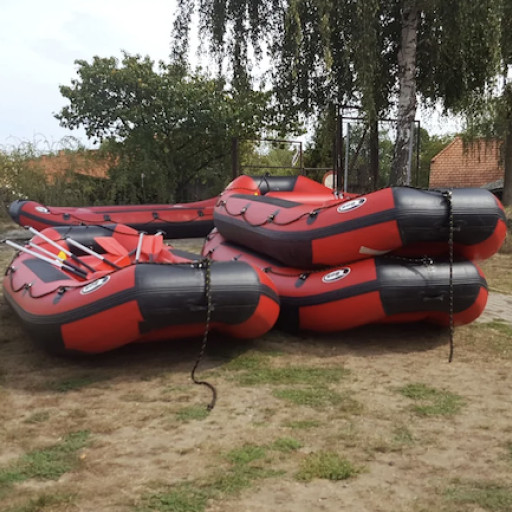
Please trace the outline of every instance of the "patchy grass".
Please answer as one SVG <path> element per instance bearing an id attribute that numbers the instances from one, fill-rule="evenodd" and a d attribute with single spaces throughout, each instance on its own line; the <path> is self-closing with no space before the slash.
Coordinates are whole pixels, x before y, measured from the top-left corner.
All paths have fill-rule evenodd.
<path id="1" fill-rule="evenodd" d="M 464 404 L 464 400 L 460 396 L 445 390 L 439 390 L 421 383 L 412 383 L 402 387 L 398 390 L 402 395 L 415 401 L 417 404 L 412 407 L 413 411 L 422 416 L 450 416 L 459 412 Z"/>
<path id="2" fill-rule="evenodd" d="M 236 465 L 245 465 L 260 459 L 263 459 L 266 455 L 266 448 L 262 446 L 252 444 L 248 444 L 239 448 L 231 450 L 226 456 L 227 460 Z"/>
<path id="3" fill-rule="evenodd" d="M 318 387 L 298 388 L 291 388 L 277 389 L 273 391 L 273 396 L 283 400 L 294 405 L 302 406 L 306 406 L 314 408 L 324 408 L 335 405 L 338 412 L 352 414 L 359 414 L 362 409 L 362 404 L 352 398 L 347 394 L 341 394 L 325 386 Z"/>
<path id="4" fill-rule="evenodd" d="M 282 471 L 273 469 L 262 464 L 267 454 L 268 447 L 252 444 L 246 444 L 227 453 L 224 458 L 230 462 L 230 467 L 223 471 L 216 471 L 202 480 L 180 483 L 167 490 L 150 495 L 138 509 L 139 511 L 180 512 L 203 512 L 208 504 L 215 500 L 221 500 L 239 495 L 242 491 L 251 487 L 255 481 L 282 475 Z"/>
<path id="5" fill-rule="evenodd" d="M 500 321 L 457 328 L 455 362 L 446 366 L 447 332 L 425 326 L 372 326 L 332 335 L 286 335 L 276 330 L 257 340 L 233 341 L 213 332 L 201 368 L 216 386 L 220 396 L 215 409 L 206 417 L 207 395 L 191 383 L 189 375 L 200 347 L 200 340 L 157 343 L 131 347 L 90 359 L 93 363 L 50 356 L 29 342 L 5 301 L 0 295 L 0 492 L 1 512 L 59 512 L 80 510 L 167 511 L 201 512 L 227 510 L 324 508 L 332 512 L 342 505 L 348 510 L 444 511 L 451 512 L 512 510 L 508 502 L 512 472 L 512 413 L 506 402 L 511 390 L 509 328 Z M 27 446 L 42 448 L 48 462 L 58 457 L 40 439 L 48 439 L 49 432 L 86 430 L 97 433 L 87 452 L 69 452 L 70 469 L 58 480 L 39 478 L 38 474 L 49 475 L 31 451 L 22 456 Z M 409 407 L 438 406 L 444 391 L 440 382 L 445 383 L 450 393 L 473 404 L 457 416 L 414 414 Z M 499 254 L 495 282 L 491 276 L 491 289 L 509 278 L 511 256 Z M 423 389 L 408 389 L 408 399 L 396 390 L 410 383 L 422 383 Z M 5 267 L 12 251 L 2 248 L 0 258 Z M 98 375 L 109 376 L 108 384 L 96 384 Z M 64 493 L 80 491 L 67 499 Z M 446 447 L 451 452 L 435 455 Z M 58 470 L 57 461 L 47 463 Z M 461 464 L 460 453 L 469 464 Z M 461 481 L 450 481 L 455 474 Z"/>
<path id="6" fill-rule="evenodd" d="M 37 411 L 28 416 L 24 421 L 24 423 L 30 424 L 41 423 L 46 421 L 49 420 L 50 416 L 50 412 L 48 411 Z"/>
<path id="7" fill-rule="evenodd" d="M 141 512 L 148 511 L 173 512 L 201 512 L 205 510 L 209 496 L 208 490 L 203 489 L 191 483 L 179 483 L 166 491 L 151 495 L 145 499 L 145 503 L 136 509 Z"/>
<path id="8" fill-rule="evenodd" d="M 307 430 L 319 427 L 322 423 L 316 420 L 295 420 L 293 421 L 286 421 L 283 425 L 292 429 L 303 430 Z"/>
<path id="9" fill-rule="evenodd" d="M 510 512 L 512 509 L 512 486 L 489 481 L 467 481 L 465 482 L 457 482 L 448 488 L 445 494 L 447 500 L 462 506 L 459 510 L 469 510 L 476 506 L 484 510 L 492 512 Z"/>
<path id="10" fill-rule="evenodd" d="M 415 443 L 415 439 L 412 433 L 407 426 L 401 425 L 393 428 L 393 436 L 392 440 L 395 445 L 404 446 L 409 446 Z"/>
<path id="11" fill-rule="evenodd" d="M 52 480 L 56 480 L 65 473 L 72 470 L 78 464 L 77 451 L 83 448 L 89 443 L 89 431 L 80 431 L 69 434 L 59 443 L 49 447 L 32 451 L 22 456 L 16 461 L 6 468 L 0 469 L 0 491 L 4 487 L 31 479 Z"/>
<path id="12" fill-rule="evenodd" d="M 270 356 L 266 353 L 260 353 L 248 352 L 238 356 L 223 366 L 223 370 L 231 373 L 230 378 L 236 380 L 240 385 L 247 386 L 256 386 L 265 384 L 272 385 L 295 385 L 299 384 L 314 385 L 327 385 L 334 382 L 338 382 L 351 372 L 342 367 L 332 367 L 288 366 L 281 367 L 272 365 L 272 358 L 282 354 L 276 352 Z"/>
<path id="13" fill-rule="evenodd" d="M 485 275 L 490 290 L 510 294 L 512 294 L 512 235 L 509 231 L 508 237 L 502 250 L 491 258 L 480 263 L 480 265 Z"/>
<path id="14" fill-rule="evenodd" d="M 462 341 L 464 348 L 468 348 L 483 355 L 495 357 L 508 360 L 512 360 L 512 325 L 500 320 L 494 320 L 490 322 L 480 323 L 475 323 L 458 329 L 457 335 Z"/>
<path id="15" fill-rule="evenodd" d="M 240 385 L 247 386 L 254 386 L 266 384 L 273 385 L 291 385 L 298 384 L 321 385 L 327 385 L 333 382 L 337 382 L 349 372 L 343 368 L 325 368 L 303 367 L 286 367 L 280 368 L 258 367 L 248 371 L 232 376 Z"/>
<path id="16" fill-rule="evenodd" d="M 210 412 L 204 405 L 195 405 L 182 408 L 176 412 L 176 417 L 178 420 L 183 422 L 198 421 L 206 419 L 209 416 Z"/>
<path id="17" fill-rule="evenodd" d="M 293 438 L 280 438 L 272 443 L 271 448 L 274 450 L 285 453 L 290 453 L 299 450 L 304 444 Z"/>
<path id="18" fill-rule="evenodd" d="M 307 456 L 302 460 L 300 469 L 295 476 L 297 480 L 302 481 L 309 482 L 316 478 L 331 480 L 344 480 L 356 475 L 359 471 L 354 467 L 352 463 L 333 452 L 321 451 L 323 452 L 313 453 Z"/>
<path id="19" fill-rule="evenodd" d="M 82 375 L 78 375 L 55 381 L 51 381 L 48 385 L 48 390 L 56 391 L 62 393 L 66 393 L 72 391 L 76 391 L 102 381 L 106 378 L 102 376 Z"/>
<path id="20" fill-rule="evenodd" d="M 8 509 L 4 509 L 4 512 L 42 512 L 52 510 L 75 510 L 74 504 L 76 499 L 76 494 L 68 493 L 46 493 L 28 500 L 21 504 L 10 507 Z"/>

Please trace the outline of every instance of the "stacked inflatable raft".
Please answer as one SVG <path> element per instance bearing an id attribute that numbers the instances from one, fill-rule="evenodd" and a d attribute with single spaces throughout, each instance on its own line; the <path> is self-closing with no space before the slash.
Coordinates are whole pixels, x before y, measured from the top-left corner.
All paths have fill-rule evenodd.
<path id="1" fill-rule="evenodd" d="M 162 224 L 163 208 L 148 206 L 121 217 L 132 226 L 109 223 L 117 210 L 87 212 L 87 208 L 59 211 L 29 202 L 14 202 L 10 211 L 14 218 L 30 225 L 34 237 L 25 245 L 9 242 L 18 252 L 7 269 L 3 280 L 4 296 L 33 337 L 45 347 L 55 352 L 98 353 L 129 343 L 200 336 L 208 328 L 237 338 L 253 338 L 265 334 L 278 320 L 281 326 L 293 330 L 332 332 L 376 322 L 408 322 L 425 320 L 447 325 L 452 314 L 456 324 L 470 323 L 482 313 L 487 299 L 486 281 L 475 261 L 491 257 L 501 246 L 507 232 L 503 207 L 490 192 L 480 189 L 458 189 L 450 192 L 417 190 L 408 188 L 388 188 L 367 195 L 338 197 L 332 190 L 304 177 L 240 177 L 233 181 L 217 199 L 200 204 L 170 206 L 173 218 Z M 184 236 L 173 221 L 199 223 L 187 233 L 204 230 L 203 217 L 212 217 L 216 228 L 209 234 L 203 248 L 203 259 L 187 259 L 162 242 L 164 237 Z M 165 233 L 145 234 L 135 228 L 159 225 Z M 448 246 L 452 246 L 455 260 L 448 259 Z M 93 225 L 74 226 L 79 219 Z M 51 227 L 68 220 L 68 226 Z"/>
<path id="2" fill-rule="evenodd" d="M 269 179 L 265 191 L 254 178 L 243 176 L 231 183 L 219 199 L 214 211 L 215 229 L 204 245 L 203 254 L 215 261 L 245 261 L 265 271 L 275 284 L 281 301 L 280 323 L 285 328 L 327 332 L 346 329 L 373 322 L 408 322 L 425 320 L 447 325 L 452 312 L 456 324 L 469 323 L 478 317 L 485 307 L 487 296 L 486 280 L 475 261 L 488 258 L 498 250 L 506 235 L 505 214 L 499 202 L 489 191 L 478 189 L 458 189 L 451 192 L 417 190 L 408 188 L 388 188 L 367 195 L 338 198 L 328 189 L 304 177 Z M 447 258 L 450 233 L 456 260 L 451 265 Z"/>

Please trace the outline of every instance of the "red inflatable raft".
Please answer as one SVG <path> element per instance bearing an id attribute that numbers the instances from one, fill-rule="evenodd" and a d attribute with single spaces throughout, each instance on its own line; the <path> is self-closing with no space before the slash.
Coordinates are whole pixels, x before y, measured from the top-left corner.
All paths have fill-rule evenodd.
<path id="1" fill-rule="evenodd" d="M 21 226 L 30 226 L 40 230 L 47 227 L 85 225 L 102 225 L 116 223 L 127 225 L 139 231 L 150 233 L 162 232 L 166 239 L 205 237 L 213 228 L 213 209 L 217 201 L 216 197 L 202 201 L 177 204 L 109 206 L 61 207 L 47 206 L 31 200 L 16 200 L 10 204 L 9 213 L 12 219 Z M 290 176 L 279 177 L 261 177 L 250 179 L 251 186 L 250 193 L 263 194 L 286 191 L 302 197 L 306 200 L 315 200 L 315 193 L 333 198 L 332 191 L 313 181 Z"/>
<path id="2" fill-rule="evenodd" d="M 138 205 L 83 207 L 60 207 L 46 206 L 31 200 L 17 200 L 10 204 L 9 213 L 12 219 L 21 226 L 31 226 L 39 230 L 49 227 L 69 225 L 100 225 L 116 223 L 127 225 L 139 231 L 150 233 L 162 232 L 167 239 L 203 237 L 213 229 L 213 208 L 216 202 L 216 197 L 205 201 L 168 205 Z"/>
<path id="3" fill-rule="evenodd" d="M 178 256 L 162 243 L 162 235 L 145 236 L 121 224 L 105 227 L 66 227 L 45 229 L 25 246 L 6 241 L 19 251 L 7 269 L 3 282 L 4 295 L 31 335 L 42 345 L 53 352 L 82 353 L 95 353 L 107 351 L 129 343 L 200 336 L 204 331 L 209 303 L 211 316 L 210 328 L 231 336 L 243 338 L 259 337 L 274 325 L 279 313 L 279 301 L 274 284 L 265 273 L 245 262 L 224 262 L 192 261 Z"/>
<path id="4" fill-rule="evenodd" d="M 428 321 L 448 326 L 450 315 L 450 266 L 447 261 L 383 257 L 371 258 L 340 266 L 319 270 L 306 270 L 288 267 L 239 245 L 227 241 L 217 232 L 210 234 L 203 248 L 203 254 L 215 261 L 245 261 L 265 271 L 275 284 L 281 301 L 281 311 L 278 325 L 291 331 L 302 330 L 322 332 L 334 332 L 371 323 Z M 453 317 L 456 325 L 471 323 L 484 311 L 488 295 L 486 281 L 479 268 L 471 261 L 458 261 L 453 264 Z"/>
<path id="5" fill-rule="evenodd" d="M 226 239 L 271 257 L 286 265 L 303 268 L 342 264 L 405 249 L 408 255 L 437 255 L 446 253 L 450 222 L 453 221 L 455 254 L 470 260 L 487 259 L 499 249 L 506 235 L 506 221 L 503 207 L 492 193 L 484 189 L 455 189 L 449 192 L 419 190 L 405 187 L 388 188 L 364 195 L 336 198 L 331 190 L 303 176 L 295 177 L 293 187 L 268 187 L 268 193 L 254 177 L 242 176 L 234 180 L 220 196 L 214 211 L 214 225 Z"/>

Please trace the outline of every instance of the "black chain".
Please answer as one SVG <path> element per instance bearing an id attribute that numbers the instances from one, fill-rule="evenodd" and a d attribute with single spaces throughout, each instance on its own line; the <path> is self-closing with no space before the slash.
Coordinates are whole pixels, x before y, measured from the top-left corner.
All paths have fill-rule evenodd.
<path id="1" fill-rule="evenodd" d="M 454 219 L 452 197 L 452 190 L 442 192 L 447 201 L 448 206 L 449 228 L 448 242 L 449 254 L 449 327 L 450 345 L 448 362 L 452 362 L 454 353 L 454 293 L 453 274 L 454 252 Z"/>
<path id="2" fill-rule="evenodd" d="M 207 381 L 196 380 L 195 373 L 204 355 L 206 348 L 211 319 L 212 305 L 211 282 L 211 269 L 210 267 L 211 263 L 209 259 L 204 259 L 199 263 L 199 267 L 205 267 L 205 292 L 207 304 L 206 324 L 203 336 L 201 349 L 193 368 L 191 372 L 191 378 L 195 384 L 208 387 L 212 393 L 212 399 L 206 410 L 211 411 L 215 406 L 217 398 L 217 392 L 215 387 Z"/>

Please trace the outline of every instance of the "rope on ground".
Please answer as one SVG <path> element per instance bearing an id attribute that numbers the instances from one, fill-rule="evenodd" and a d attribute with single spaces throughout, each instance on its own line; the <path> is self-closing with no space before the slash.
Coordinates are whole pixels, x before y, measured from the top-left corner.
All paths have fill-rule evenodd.
<path id="1" fill-rule="evenodd" d="M 199 262 L 199 268 L 205 268 L 205 291 L 207 306 L 207 310 L 205 328 L 203 336 L 201 348 L 199 354 L 191 372 L 191 379 L 196 384 L 205 386 L 211 390 L 212 394 L 212 398 L 210 402 L 207 406 L 207 410 L 211 411 L 215 406 L 217 398 L 217 392 L 215 387 L 207 381 L 197 380 L 195 373 L 203 357 L 206 350 L 208 335 L 210 327 L 212 308 L 211 277 L 211 263 L 209 259 L 204 259 Z"/>

